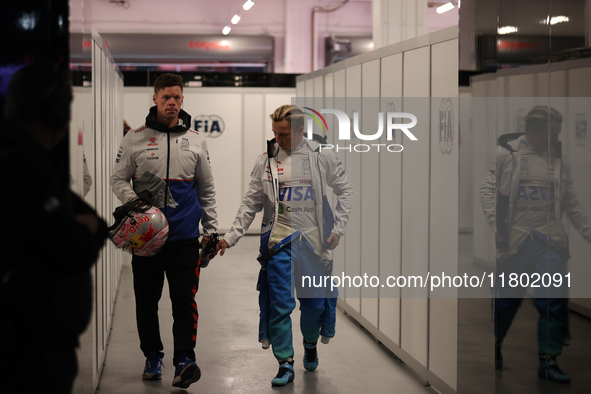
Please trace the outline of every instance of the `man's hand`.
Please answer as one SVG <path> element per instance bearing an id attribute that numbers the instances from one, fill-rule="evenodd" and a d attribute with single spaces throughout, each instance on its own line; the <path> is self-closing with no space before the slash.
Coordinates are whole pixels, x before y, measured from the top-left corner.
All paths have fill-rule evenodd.
<path id="1" fill-rule="evenodd" d="M 330 245 L 328 248 L 328 250 L 333 250 L 338 246 L 340 239 L 340 237 L 334 233 L 331 233 L 331 234 L 327 240 L 328 243 L 330 243 Z"/>
<path id="2" fill-rule="evenodd" d="M 220 256 L 223 256 L 225 252 L 225 251 L 228 247 L 228 246 L 227 242 L 223 239 L 221 239 L 217 245 L 216 248 L 216 254 L 219 250 Z"/>
<path id="3" fill-rule="evenodd" d="M 212 238 L 208 236 L 204 236 L 200 244 L 203 249 L 210 240 Z M 212 252 L 209 256 L 209 259 L 212 259 L 217 255 L 218 251 L 217 247 L 216 245 L 216 250 Z"/>

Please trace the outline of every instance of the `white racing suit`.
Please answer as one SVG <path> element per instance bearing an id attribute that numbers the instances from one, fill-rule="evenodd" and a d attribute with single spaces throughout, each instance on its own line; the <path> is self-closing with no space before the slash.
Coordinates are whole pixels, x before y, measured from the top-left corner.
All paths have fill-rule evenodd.
<path id="1" fill-rule="evenodd" d="M 291 342 L 291 322 L 289 315 L 295 304 L 289 278 L 294 269 L 291 263 L 293 258 L 295 270 L 301 269 L 304 264 L 314 267 L 315 272 L 325 275 L 332 275 L 332 260 L 320 257 L 329 245 L 325 242 L 332 232 L 342 238 L 349 218 L 353 191 L 341 161 L 329 150 L 321 151 L 318 142 L 305 140 L 305 146 L 308 152 L 316 217 L 320 232 L 321 239 L 324 243 L 322 251 L 314 250 L 306 235 L 297 231 L 269 249 L 269 243 L 276 224 L 279 210 L 279 188 L 277 155 L 280 149 L 274 140 L 268 142 L 268 150 L 258 157 L 251 173 L 250 185 L 237 214 L 232 228 L 224 237 L 229 247 L 234 246 L 245 233 L 251 224 L 257 212 L 263 211 L 259 260 L 262 264 L 258 286 L 260 293 L 259 301 L 261 309 L 259 333 L 259 341 L 270 339 L 276 357 L 279 361 L 293 358 L 293 348 Z M 302 317 L 302 330 L 306 341 L 315 342 L 319 335 L 330 338 L 334 336 L 335 314 L 337 291 L 330 294 L 330 289 L 322 289 L 323 293 L 311 307 L 317 323 L 306 324 L 306 317 Z M 337 204 L 333 214 L 326 195 L 328 187 L 332 188 L 337 198 Z M 302 305 L 309 304 L 311 299 L 300 298 Z M 305 263 L 298 263 L 303 259 Z"/>

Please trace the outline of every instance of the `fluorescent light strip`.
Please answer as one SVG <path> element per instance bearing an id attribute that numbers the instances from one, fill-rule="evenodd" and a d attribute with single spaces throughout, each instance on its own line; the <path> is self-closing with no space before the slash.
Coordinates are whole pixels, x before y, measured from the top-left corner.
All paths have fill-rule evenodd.
<path id="1" fill-rule="evenodd" d="M 226 35 L 230 33 L 231 29 L 229 26 L 225 26 L 222 31 L 223 34 Z"/>
<path id="2" fill-rule="evenodd" d="M 252 0 L 248 0 L 244 3 L 243 8 L 243 9 L 247 11 L 253 7 L 254 5 L 254 1 Z"/>
<path id="3" fill-rule="evenodd" d="M 547 24 L 554 25 L 560 23 L 569 22 L 569 17 L 567 16 L 562 15 L 560 16 L 556 16 L 550 17 L 549 15 L 546 19 L 538 21 L 541 24 Z"/>
<path id="4" fill-rule="evenodd" d="M 514 33 L 518 32 L 518 28 L 514 26 L 504 26 L 497 29 L 499 35 Z"/>
<path id="5" fill-rule="evenodd" d="M 436 11 L 439 14 L 441 14 L 451 10 L 456 7 L 450 2 L 447 3 L 437 8 Z"/>
<path id="6" fill-rule="evenodd" d="M 240 21 L 241 17 L 237 14 L 233 16 L 231 20 L 231 23 L 235 25 L 236 24 Z"/>

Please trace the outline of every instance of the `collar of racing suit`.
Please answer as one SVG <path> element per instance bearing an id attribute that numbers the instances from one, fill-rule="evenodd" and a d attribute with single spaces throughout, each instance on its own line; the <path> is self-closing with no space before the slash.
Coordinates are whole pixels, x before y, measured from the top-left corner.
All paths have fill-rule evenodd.
<path id="1" fill-rule="evenodd" d="M 157 111 L 157 105 L 150 108 L 149 113 L 146 118 L 146 126 L 152 129 L 162 132 L 167 133 L 182 132 L 186 131 L 190 128 L 191 122 L 191 116 L 183 110 L 181 109 L 179 113 L 179 123 L 175 127 L 170 128 L 156 121 Z"/>

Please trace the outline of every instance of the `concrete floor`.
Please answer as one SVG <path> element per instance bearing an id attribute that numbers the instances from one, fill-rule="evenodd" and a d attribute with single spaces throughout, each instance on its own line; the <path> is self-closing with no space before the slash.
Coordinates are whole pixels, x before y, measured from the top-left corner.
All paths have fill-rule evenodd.
<path id="1" fill-rule="evenodd" d="M 258 341 L 258 294 L 256 287 L 259 265 L 255 258 L 258 253 L 258 237 L 247 236 L 223 257 L 216 257 L 207 268 L 201 271 L 200 287 L 196 297 L 200 316 L 196 351 L 198 363 L 202 371 L 202 378 L 186 390 L 171 387 L 174 371 L 172 363 L 172 313 L 166 285 L 160 305 L 160 327 L 165 350 L 163 380 L 153 382 L 141 380 L 145 359 L 140 351 L 136 328 L 131 266 L 124 265 L 107 354 L 97 393 L 101 394 L 138 393 L 152 394 L 159 393 L 285 393 L 319 393 L 344 394 L 396 392 L 410 394 L 435 392 L 425 386 L 389 353 L 346 316 L 337 312 L 337 336 L 327 345 L 318 343 L 320 364 L 316 372 L 305 371 L 302 364 L 303 351 L 301 334 L 299 330 L 299 310 L 293 312 L 295 357 L 295 382 L 283 388 L 272 388 L 270 382 L 279 367 L 270 350 L 262 350 Z"/>

